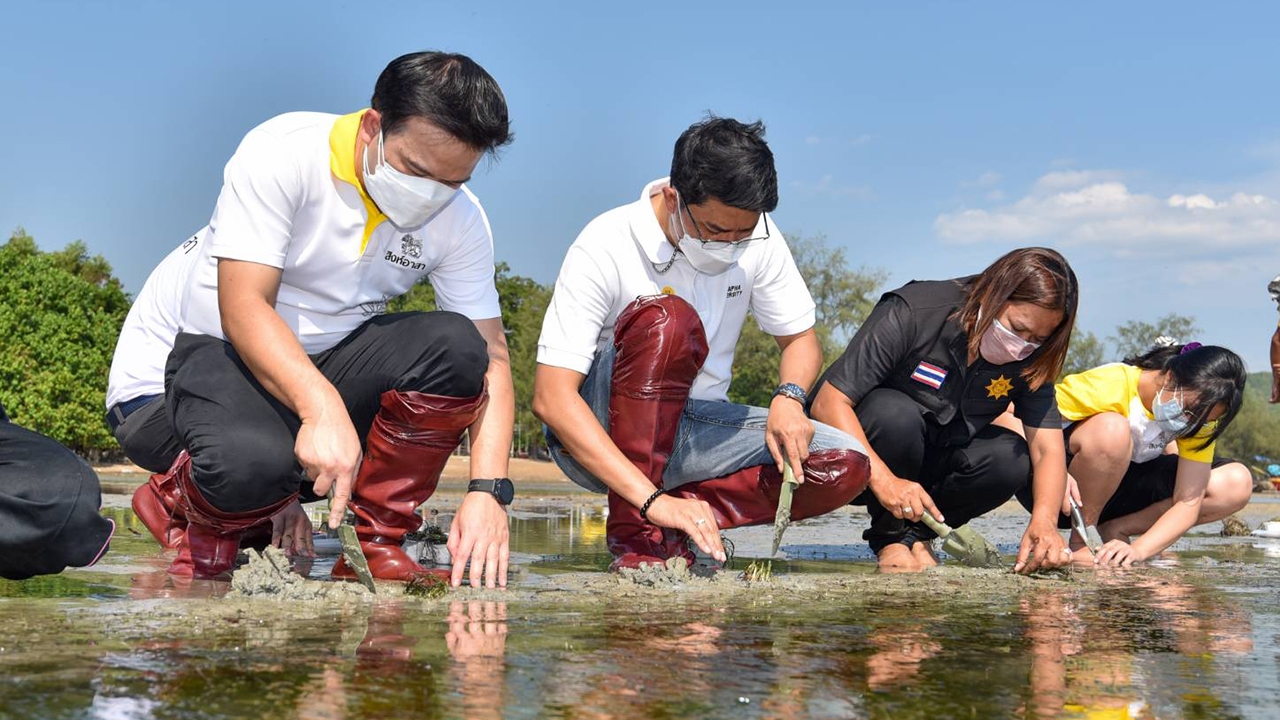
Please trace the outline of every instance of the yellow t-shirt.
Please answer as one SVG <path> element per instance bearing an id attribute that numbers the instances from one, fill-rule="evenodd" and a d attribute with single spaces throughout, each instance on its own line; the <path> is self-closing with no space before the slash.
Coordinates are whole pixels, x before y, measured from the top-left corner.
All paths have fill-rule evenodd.
<path id="1" fill-rule="evenodd" d="M 1121 363 L 1112 363 L 1066 377 L 1055 386 L 1057 401 L 1060 413 L 1066 421 L 1076 422 L 1104 412 L 1115 412 L 1128 417 L 1134 400 L 1138 395 L 1138 382 L 1142 368 Z M 1215 444 L 1211 443 L 1202 449 L 1198 449 L 1202 442 L 1213 432 L 1214 423 L 1207 423 L 1196 436 L 1176 439 L 1179 457 L 1194 461 L 1209 463 L 1213 461 Z M 1154 415 L 1140 402 L 1148 420 L 1154 422 Z"/>

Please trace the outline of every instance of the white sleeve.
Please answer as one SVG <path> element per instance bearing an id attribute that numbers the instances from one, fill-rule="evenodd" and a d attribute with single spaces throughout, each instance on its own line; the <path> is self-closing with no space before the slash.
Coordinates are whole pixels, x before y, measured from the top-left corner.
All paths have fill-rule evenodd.
<path id="1" fill-rule="evenodd" d="M 589 372 L 596 353 L 599 337 L 613 305 L 613 289 L 619 286 L 616 268 L 611 264 L 598 263 L 581 245 L 575 244 L 569 249 L 556 282 L 544 319 L 538 346 L 537 360 L 539 364 L 565 368 L 585 374 Z"/>
<path id="2" fill-rule="evenodd" d="M 816 307 L 805 282 L 798 269 L 785 239 L 775 226 L 771 226 L 771 239 L 763 243 L 763 252 L 757 270 L 751 298 L 751 311 L 762 331 L 774 337 L 794 335 L 814 327 L 816 319 Z"/>
<path id="3" fill-rule="evenodd" d="M 291 237 L 292 224 L 295 212 L 301 203 L 304 190 L 297 158 L 280 138 L 259 130 L 253 130 L 246 136 L 224 169 L 224 182 L 210 224 L 212 239 L 208 250 L 213 257 L 254 262 L 283 269 Z"/>
<path id="4" fill-rule="evenodd" d="M 430 282 L 435 290 L 438 307 L 442 310 L 456 312 L 474 320 L 488 319 L 501 317 L 501 308 L 495 282 L 495 260 L 492 234 L 488 220 L 482 208 L 476 204 L 476 217 L 462 233 L 450 252 L 429 274 Z"/>

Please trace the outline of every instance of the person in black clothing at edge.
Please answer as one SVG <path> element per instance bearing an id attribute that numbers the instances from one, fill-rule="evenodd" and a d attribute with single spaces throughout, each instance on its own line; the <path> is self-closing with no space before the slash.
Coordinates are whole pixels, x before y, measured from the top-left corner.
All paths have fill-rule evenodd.
<path id="1" fill-rule="evenodd" d="M 1005 254 L 979 275 L 939 281 L 915 281 L 885 294 L 845 349 L 820 380 L 811 407 L 812 418 L 852 434 L 867 448 L 871 463 L 870 485 L 854 503 L 866 503 L 873 524 L 864 534 L 884 571 L 915 572 L 937 563 L 928 544 L 936 535 L 920 522 L 925 511 L 955 528 L 1001 505 L 1033 476 L 1034 502 L 1031 520 L 1020 544 L 1015 570 L 1022 573 L 1069 564 L 1072 556 L 1056 527 L 1066 481 L 1061 423 L 1052 386 L 1063 365 L 1077 309 L 1078 285 L 1073 271 L 1060 253 L 1045 248 L 1024 248 Z M 1011 405 L 1028 430 L 1026 440 L 1012 431 L 990 424 Z"/>
<path id="2" fill-rule="evenodd" d="M 54 440 L 10 422 L 4 408 L 0 404 L 0 578 L 22 580 L 33 576 L 59 573 L 67 567 L 87 567 L 97 562 L 107 550 L 115 529 L 115 523 L 99 514 L 101 498 L 98 478 L 92 469 L 71 451 Z"/>

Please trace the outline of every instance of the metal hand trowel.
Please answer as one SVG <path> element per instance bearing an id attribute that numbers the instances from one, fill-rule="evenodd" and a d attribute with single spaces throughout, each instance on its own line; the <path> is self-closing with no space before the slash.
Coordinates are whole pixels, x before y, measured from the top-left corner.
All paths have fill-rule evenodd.
<path id="1" fill-rule="evenodd" d="M 791 466 L 789 462 L 785 462 L 779 500 L 775 520 L 772 554 L 777 555 L 782 537 L 791 520 L 791 513 L 794 491 L 798 483 Z"/>
<path id="2" fill-rule="evenodd" d="M 1103 543 L 1096 526 L 1086 525 L 1080 506 L 1073 497 L 1069 496 L 1072 524 L 1075 531 L 1082 539 L 1092 554 L 1096 555 L 1101 548 Z"/>
<path id="3" fill-rule="evenodd" d="M 949 555 L 965 565 L 972 567 L 1001 567 L 1005 564 L 996 547 L 976 531 L 966 526 L 953 528 L 937 520 L 929 512 L 924 512 L 921 520 L 943 540 L 943 550 Z"/>
<path id="4" fill-rule="evenodd" d="M 367 561 L 364 555 L 354 528 L 351 523 L 348 510 L 336 531 L 341 544 L 343 557 L 361 584 L 373 594 L 377 593 L 372 574 Z M 334 491 L 332 485 L 327 495 L 331 508 L 334 501 Z"/>

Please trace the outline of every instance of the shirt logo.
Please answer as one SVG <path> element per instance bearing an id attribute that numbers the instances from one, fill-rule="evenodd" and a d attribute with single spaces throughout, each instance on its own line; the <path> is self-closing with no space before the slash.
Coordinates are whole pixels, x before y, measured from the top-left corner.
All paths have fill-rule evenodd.
<path id="1" fill-rule="evenodd" d="M 1013 386 L 1011 380 L 1001 375 L 986 386 L 987 396 L 990 399 L 998 399 L 1008 397 Z"/>
<path id="2" fill-rule="evenodd" d="M 922 361 L 917 367 L 910 377 L 910 379 L 936 389 L 939 389 L 947 377 L 948 371 L 939 367 Z"/>
<path id="3" fill-rule="evenodd" d="M 362 316 L 369 317 L 386 313 L 387 309 L 388 298 L 384 296 L 381 300 L 365 302 L 359 305 Z"/>
<path id="4" fill-rule="evenodd" d="M 402 252 L 406 255 L 416 260 L 421 258 L 423 247 L 422 241 L 411 234 L 406 234 L 402 240 Z"/>
<path id="5" fill-rule="evenodd" d="M 421 258 L 423 251 L 423 241 L 408 233 L 402 239 L 401 250 L 403 254 L 396 254 L 390 250 L 385 251 L 384 260 L 393 264 L 416 271 L 426 270 L 426 264 L 417 261 Z"/>
<path id="6" fill-rule="evenodd" d="M 741 284 L 729 285 L 727 292 L 726 297 L 728 299 L 736 297 L 742 294 Z"/>

